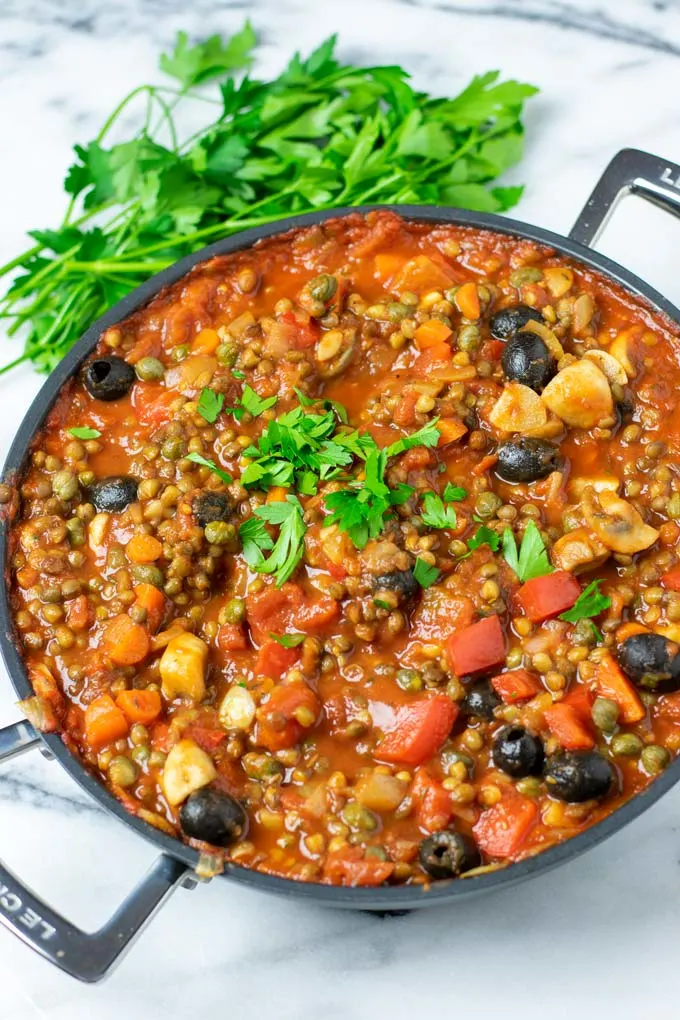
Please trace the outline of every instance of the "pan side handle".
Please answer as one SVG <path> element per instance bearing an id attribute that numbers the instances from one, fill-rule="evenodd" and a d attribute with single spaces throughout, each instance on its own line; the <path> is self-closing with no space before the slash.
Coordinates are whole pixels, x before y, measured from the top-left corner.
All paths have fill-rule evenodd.
<path id="1" fill-rule="evenodd" d="M 161 854 L 114 914 L 98 931 L 90 933 L 82 931 L 51 907 L 29 888 L 0 860 L 0 922 L 44 958 L 80 981 L 94 983 L 105 977 L 135 940 L 172 892 L 189 879 L 190 869 L 169 855 Z M 0 729 L 0 763 L 41 745 L 40 735 L 25 720 Z"/>
<path id="2" fill-rule="evenodd" d="M 586 246 L 593 247 L 618 203 L 623 197 L 632 194 L 643 198 L 676 217 L 680 217 L 680 166 L 662 158 L 636 149 L 623 149 L 615 155 L 600 178 L 569 234 L 570 238 Z"/>

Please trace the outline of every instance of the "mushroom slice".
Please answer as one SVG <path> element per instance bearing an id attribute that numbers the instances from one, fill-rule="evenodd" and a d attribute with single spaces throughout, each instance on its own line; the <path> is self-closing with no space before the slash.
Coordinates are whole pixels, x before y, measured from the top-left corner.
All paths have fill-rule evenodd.
<path id="1" fill-rule="evenodd" d="M 489 413 L 488 418 L 490 423 L 496 428 L 502 431 L 527 433 L 531 430 L 538 429 L 545 425 L 548 420 L 546 408 L 542 402 L 540 396 L 527 386 L 513 381 L 506 384 L 502 393 Z"/>
<path id="2" fill-rule="evenodd" d="M 569 495 L 574 501 L 580 500 L 584 492 L 587 488 L 593 488 L 596 492 L 609 491 L 618 493 L 620 486 L 620 481 L 613 475 L 604 474 L 595 476 L 577 476 L 570 479 L 567 487 Z"/>
<path id="3" fill-rule="evenodd" d="M 609 347 L 608 353 L 618 361 L 626 373 L 628 378 L 632 378 L 637 374 L 639 359 L 638 346 L 640 338 L 640 327 L 634 326 L 618 334 Z"/>
<path id="4" fill-rule="evenodd" d="M 613 414 L 614 405 L 609 383 L 604 373 L 591 360 L 583 359 L 562 369 L 548 384 L 542 394 L 542 400 L 549 409 L 570 427 L 589 429 Z"/>
<path id="5" fill-rule="evenodd" d="M 594 568 L 604 563 L 610 554 L 610 550 L 604 545 L 594 533 L 582 527 L 569 532 L 556 541 L 552 547 L 550 553 L 552 562 L 557 569 L 578 573 L 584 570 Z"/>
<path id="6" fill-rule="evenodd" d="M 586 523 L 605 546 L 615 552 L 630 555 L 648 548 L 659 538 L 659 532 L 645 523 L 638 511 L 629 503 L 607 489 L 597 494 L 593 488 L 589 488 L 584 491 L 582 504 Z"/>
<path id="7" fill-rule="evenodd" d="M 608 380 L 610 384 L 617 384 L 624 387 L 628 381 L 628 376 L 622 364 L 609 352 L 596 349 L 587 351 L 583 358 L 591 360 L 599 367 Z"/>

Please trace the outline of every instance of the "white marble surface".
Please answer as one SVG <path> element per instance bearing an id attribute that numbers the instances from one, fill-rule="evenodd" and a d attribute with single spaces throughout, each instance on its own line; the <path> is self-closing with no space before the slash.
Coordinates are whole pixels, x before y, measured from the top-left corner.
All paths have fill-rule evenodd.
<path id="1" fill-rule="evenodd" d="M 178 891 L 107 984 L 88 989 L 59 974 L 0 928 L 0 1020 L 104 1020 L 225 1016 L 241 1020 L 406 1018 L 437 1015 L 588 1020 L 615 1004 L 616 1019 L 677 1015 L 677 961 L 680 950 L 680 790 L 676 790 L 608 843 L 552 875 L 482 901 L 384 920 L 357 914 L 335 913 L 266 898 L 219 880 L 192 893 Z M 26 229 L 56 223 L 62 206 L 61 181 L 73 143 L 90 138 L 121 95 L 153 74 L 156 55 L 179 27 L 200 34 L 234 28 L 248 11 L 264 42 L 259 71 L 277 70 L 295 45 L 305 49 L 337 29 L 343 55 L 367 62 L 399 62 L 411 69 L 417 83 L 446 94 L 462 86 L 472 73 L 494 67 L 542 86 L 527 115 L 527 157 L 511 179 L 528 183 L 517 217 L 566 232 L 608 158 L 621 146 L 638 145 L 680 163 L 680 4 L 675 0 L 381 0 L 254 0 L 253 4 L 215 0 L 107 0 L 0 0 L 0 196 L 0 264 L 20 250 Z M 100 924 L 152 859 L 153 850 L 89 803 L 57 766 L 27 755 L 0 772 L 0 856 L 76 922 L 93 927 Z M 618 214 L 601 247 L 680 303 L 677 257 L 680 224 L 631 200 Z M 26 368 L 0 381 L 0 455 L 4 451 L 40 380 Z M 0 726 L 17 718 L 9 685 L 0 677 Z M 17 349 L 2 339 L 0 359 L 9 359 Z"/>

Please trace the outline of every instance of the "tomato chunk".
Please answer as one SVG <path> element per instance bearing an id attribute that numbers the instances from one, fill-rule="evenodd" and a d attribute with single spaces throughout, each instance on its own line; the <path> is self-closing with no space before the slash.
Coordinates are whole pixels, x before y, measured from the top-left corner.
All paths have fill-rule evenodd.
<path id="1" fill-rule="evenodd" d="M 448 640 L 447 649 L 449 661 L 456 674 L 465 675 L 496 667 L 504 662 L 506 653 L 506 637 L 499 617 L 495 615 L 479 621 L 453 634 Z"/>
<path id="2" fill-rule="evenodd" d="M 229 651 L 237 651 L 246 650 L 248 646 L 246 635 L 242 624 L 225 624 L 220 627 L 217 636 L 217 641 L 218 645 L 222 650 Z"/>
<path id="3" fill-rule="evenodd" d="M 301 586 L 291 583 L 286 583 L 280 589 L 269 587 L 256 594 L 249 594 L 246 599 L 247 609 L 247 617 L 254 639 L 259 643 L 265 640 L 273 633 L 280 635 L 293 630 L 311 631 L 322 627 L 338 618 L 340 614 L 340 604 L 328 596 L 321 595 L 317 598 L 307 598 Z"/>
<path id="4" fill-rule="evenodd" d="M 680 563 L 669 570 L 661 576 L 660 581 L 663 586 L 674 591 L 680 591 Z"/>
<path id="5" fill-rule="evenodd" d="M 566 750 L 586 750 L 595 747 L 595 742 L 590 728 L 573 705 L 563 702 L 558 702 L 544 712 L 545 721 L 551 732 Z"/>
<path id="6" fill-rule="evenodd" d="M 264 704 L 258 709 L 257 718 L 256 743 L 272 751 L 281 750 L 292 747 L 299 741 L 304 731 L 314 725 L 322 708 L 316 694 L 304 683 L 296 682 L 275 687 Z"/>
<path id="7" fill-rule="evenodd" d="M 544 689 L 536 675 L 525 669 L 516 669 L 496 676 L 491 679 L 491 684 L 496 692 L 506 704 L 513 704 L 514 702 L 531 698 Z"/>
<path id="8" fill-rule="evenodd" d="M 297 661 L 299 654 L 299 648 L 286 648 L 274 640 L 267 640 L 259 650 L 255 670 L 258 675 L 269 676 L 277 680 Z"/>
<path id="9" fill-rule="evenodd" d="M 444 694 L 436 694 L 435 696 L 421 699 L 398 709 L 394 728 L 388 732 L 376 750 L 376 757 L 388 762 L 416 765 L 423 763 L 438 751 L 448 736 L 459 712 L 459 707 Z"/>
<path id="10" fill-rule="evenodd" d="M 328 854 L 324 864 L 323 873 L 324 880 L 331 884 L 341 884 L 351 886 L 379 886 L 390 877 L 394 870 L 394 863 L 371 857 L 361 858 L 359 848 L 353 848 L 352 852 L 346 851 Z"/>
<path id="11" fill-rule="evenodd" d="M 556 615 L 572 607 L 581 593 L 581 586 L 571 573 L 564 571 L 556 571 L 551 574 L 529 580 L 517 592 L 516 598 L 522 609 L 532 622 L 540 622 Z"/>
<path id="12" fill-rule="evenodd" d="M 538 808 L 534 801 L 508 790 L 500 801 L 483 812 L 473 828 L 475 838 L 480 848 L 491 857 L 500 858 L 510 858 L 516 854 L 538 820 Z"/>
<path id="13" fill-rule="evenodd" d="M 420 767 L 417 771 L 410 793 L 411 799 L 416 808 L 416 815 L 419 827 L 429 834 L 445 828 L 451 819 L 453 812 L 451 794 L 424 769 Z"/>

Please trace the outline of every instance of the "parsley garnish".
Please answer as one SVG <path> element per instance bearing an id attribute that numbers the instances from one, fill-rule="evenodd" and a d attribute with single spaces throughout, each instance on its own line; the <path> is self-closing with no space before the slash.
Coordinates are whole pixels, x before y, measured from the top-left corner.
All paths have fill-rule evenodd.
<path id="1" fill-rule="evenodd" d="M 186 455 L 186 459 L 207 468 L 221 478 L 221 480 L 227 484 L 232 483 L 232 477 L 225 471 L 219 467 L 211 460 L 206 459 L 201 455 L 193 452 Z"/>
<path id="2" fill-rule="evenodd" d="M 446 485 L 443 492 L 443 499 L 447 502 L 460 502 L 468 495 L 467 490 L 459 486 L 456 486 L 449 482 Z"/>
<path id="3" fill-rule="evenodd" d="M 306 532 L 301 505 L 296 497 L 289 495 L 285 501 L 272 502 L 255 510 L 255 515 L 240 525 L 239 531 L 244 557 L 249 566 L 257 572 L 275 575 L 276 586 L 280 587 L 294 572 L 304 552 L 304 537 Z M 275 543 L 266 528 L 265 523 L 279 526 L 279 535 Z M 268 557 L 263 556 L 265 552 L 271 552 Z"/>
<path id="4" fill-rule="evenodd" d="M 484 545 L 489 546 L 493 552 L 497 551 L 500 545 L 501 539 L 497 532 L 485 525 L 481 525 L 472 537 L 466 541 L 470 552 Z"/>
<path id="5" fill-rule="evenodd" d="M 419 430 L 407 436 L 401 438 L 389 446 L 385 451 L 388 459 L 399 455 L 417 446 L 430 447 L 436 446 L 439 440 L 440 433 L 437 427 L 437 417 L 424 426 Z"/>
<path id="6" fill-rule="evenodd" d="M 522 583 L 532 579 L 552 573 L 554 569 L 550 563 L 544 543 L 539 530 L 534 521 L 530 521 L 524 532 L 520 548 L 518 553 L 515 538 L 510 528 L 506 528 L 503 534 L 503 555 L 509 565 L 514 571 Z"/>
<path id="7" fill-rule="evenodd" d="M 272 407 L 277 403 L 277 396 L 262 398 L 246 383 L 240 401 L 241 407 L 254 417 L 258 417 L 266 410 Z"/>
<path id="8" fill-rule="evenodd" d="M 148 277 L 217 237 L 294 214 L 340 205 L 409 201 L 503 212 L 519 201 L 522 187 L 494 187 L 494 179 L 522 156 L 522 105 L 537 89 L 489 72 L 476 76 L 456 98 L 434 98 L 411 85 L 407 72 L 398 66 L 362 67 L 341 64 L 334 55 L 335 37 L 329 38 L 305 59 L 297 53 L 278 77 L 262 80 L 240 73 L 251 65 L 257 39 L 249 23 L 227 40 L 215 35 L 194 45 L 180 32 L 172 52 L 161 57 L 161 70 L 171 78 L 160 85 L 142 85 L 121 102 L 94 139 L 78 147 L 64 183 L 70 205 L 58 230 L 33 230 L 31 246 L 0 268 L 13 281 L 2 308 L 13 335 L 26 325 L 24 356 L 43 372 L 51 370 L 92 321 Z M 196 133 L 192 113 L 196 99 L 215 115 Z"/>
<path id="9" fill-rule="evenodd" d="M 68 429 L 69 434 L 78 439 L 83 440 L 96 439 L 101 437 L 101 433 L 96 429 L 89 427 L 73 427 Z"/>
<path id="10" fill-rule="evenodd" d="M 420 513 L 424 523 L 431 527 L 439 529 L 448 528 L 455 528 L 457 521 L 456 510 L 451 506 L 446 507 L 443 501 L 439 496 L 432 492 L 428 492 L 423 495 L 424 510 Z"/>
<path id="11" fill-rule="evenodd" d="M 391 611 L 394 607 L 387 602 L 381 599 L 375 598 L 372 603 L 380 609 Z"/>
<path id="12" fill-rule="evenodd" d="M 571 623 L 575 623 L 582 619 L 587 619 L 598 615 L 605 610 L 611 607 L 612 603 L 611 598 L 600 591 L 601 579 L 595 579 L 582 592 L 571 609 L 560 614 L 560 619 Z M 599 640 L 603 637 L 592 623 Z"/>
<path id="13" fill-rule="evenodd" d="M 346 488 L 329 494 L 325 498 L 326 507 L 332 512 L 327 524 L 337 524 L 341 532 L 347 533 L 354 545 L 358 548 L 363 549 L 369 540 L 377 538 L 384 528 L 385 516 L 392 507 L 406 502 L 414 491 L 409 485 L 399 485 L 396 489 L 392 489 L 383 481 L 389 450 L 380 450 L 376 447 L 367 454 L 365 465 L 365 478 L 363 482 L 355 482 Z"/>
<path id="14" fill-rule="evenodd" d="M 429 564 L 421 558 L 417 557 L 413 569 L 413 576 L 423 589 L 429 588 L 435 582 L 439 575 L 439 571 L 436 567 Z"/>
<path id="15" fill-rule="evenodd" d="M 306 635 L 303 633 L 295 633 L 279 635 L 273 633 L 269 633 L 271 638 L 285 648 L 293 648 L 298 646 L 304 642 Z"/>
<path id="16" fill-rule="evenodd" d="M 217 393 L 209 388 L 202 388 L 197 406 L 198 413 L 209 423 L 214 423 L 222 410 L 224 403 L 224 394 Z"/>
<path id="17" fill-rule="evenodd" d="M 231 369 L 231 375 L 235 378 L 239 380 L 245 379 L 245 373 L 239 370 L 235 369 Z"/>

